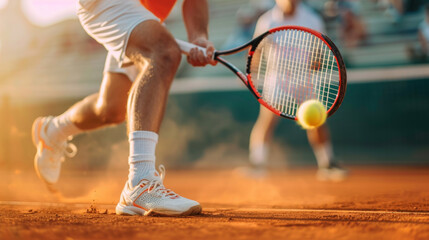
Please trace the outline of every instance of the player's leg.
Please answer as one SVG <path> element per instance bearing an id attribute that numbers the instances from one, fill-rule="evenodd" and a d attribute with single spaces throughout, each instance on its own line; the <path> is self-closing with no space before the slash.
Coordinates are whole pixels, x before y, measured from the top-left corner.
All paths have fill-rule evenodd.
<path id="1" fill-rule="evenodd" d="M 147 175 L 155 172 L 155 148 L 161 123 L 163 116 L 170 86 L 173 80 L 181 59 L 181 53 L 172 35 L 159 22 L 152 20 L 141 22 L 133 31 L 130 36 L 126 52 L 126 55 L 142 70 L 140 75 L 136 79 L 130 91 L 127 109 L 128 128 L 130 143 L 130 154 L 129 161 L 131 166 L 131 170 L 138 168 L 138 171 L 131 171 L 130 176 L 130 182 L 134 188 L 140 180 Z"/>
<path id="2" fill-rule="evenodd" d="M 164 170 L 160 167 L 161 175 L 155 169 L 155 150 L 158 139 L 158 133 L 163 115 L 169 88 L 177 69 L 181 58 L 179 49 L 173 37 L 159 21 L 156 17 L 141 5 L 139 1 L 124 1 L 104 0 L 102 1 L 80 1 L 78 5 L 78 16 L 85 30 L 108 50 L 117 61 L 119 68 L 129 63 L 136 65 L 140 72 L 130 91 L 127 108 L 127 114 L 130 148 L 129 164 L 130 168 L 129 179 L 126 183 L 116 210 L 117 214 L 127 214 L 131 215 L 146 214 L 152 211 L 159 213 L 171 215 L 197 213 L 201 211 L 200 205 L 196 202 L 179 196 L 172 191 L 167 189 L 163 186 Z"/>
<path id="3" fill-rule="evenodd" d="M 343 180 L 347 175 L 347 171 L 341 167 L 335 159 L 331 140 L 329 130 L 326 123 L 318 128 L 309 130 L 307 130 L 307 134 L 309 142 L 311 146 L 316 157 L 319 169 L 317 175 L 320 180 Z"/>
<path id="4" fill-rule="evenodd" d="M 126 75 L 119 73 L 106 72 L 99 92 L 89 96 L 75 104 L 62 114 L 55 117 L 42 117 L 35 120 L 32 131 L 33 135 L 33 142 L 37 148 L 37 152 L 34 160 L 36 171 L 40 178 L 47 183 L 52 184 L 57 183 L 59 176 L 61 167 L 61 163 L 65 156 L 72 157 L 76 151 L 75 145 L 67 142 L 68 138 L 77 134 L 104 126 L 119 123 L 124 121 L 126 113 L 126 107 L 127 95 L 132 83 Z"/>
<path id="5" fill-rule="evenodd" d="M 122 73 L 110 72 L 104 72 L 103 79 L 99 92 L 91 95 L 80 101 L 75 104 L 62 114 L 52 119 L 52 123 L 47 129 L 47 134 L 52 140 L 60 142 L 65 141 L 69 136 L 73 136 L 81 132 L 92 130 L 108 125 L 121 123 L 125 120 L 126 112 L 126 104 L 129 90 L 132 83 L 128 76 Z"/>
<path id="6" fill-rule="evenodd" d="M 72 106 L 65 114 L 69 116 L 69 121 L 78 128 L 83 131 L 93 130 L 108 125 L 122 123 L 126 117 L 126 104 L 129 90 L 132 83 L 128 77 L 122 73 L 106 72 L 100 89 L 99 93 L 90 96 Z"/>
<path id="7" fill-rule="evenodd" d="M 126 56 L 143 70 L 132 86 L 128 101 L 127 113 L 130 150 L 129 163 L 130 167 L 129 178 L 125 186 L 116 209 L 116 214 L 140 215 L 152 212 L 169 215 L 186 215 L 198 213 L 202 210 L 198 202 L 181 197 L 170 190 L 166 190 L 163 185 L 164 169 L 160 168 L 161 178 L 155 168 L 155 150 L 158 139 L 158 134 L 163 117 L 170 86 L 173 80 L 181 59 L 181 53 L 172 35 L 158 21 L 150 20 L 141 23 L 134 28 L 130 35 L 126 51 Z"/>
<path id="8" fill-rule="evenodd" d="M 329 131 L 326 125 L 326 124 L 314 129 L 307 130 L 307 137 L 316 157 L 319 168 L 328 167 L 331 161 L 332 163 L 333 160 L 333 150 L 330 138 Z"/>
<path id="9" fill-rule="evenodd" d="M 251 132 L 249 146 L 249 159 L 251 164 L 256 167 L 262 167 L 267 164 L 268 156 L 268 146 L 271 140 L 273 133 L 275 127 L 278 121 L 278 117 L 270 111 L 264 108 L 265 107 L 260 107 L 260 109 L 258 117 Z"/>
<path id="10" fill-rule="evenodd" d="M 128 126 L 129 132 L 138 131 L 147 131 L 158 132 L 161 124 L 170 87 L 181 60 L 181 52 L 173 37 L 167 30 L 167 29 L 158 22 L 153 20 L 149 20 L 141 23 L 133 30 L 130 36 L 126 53 L 129 58 L 144 71 L 138 76 L 131 89 L 128 101 Z"/>

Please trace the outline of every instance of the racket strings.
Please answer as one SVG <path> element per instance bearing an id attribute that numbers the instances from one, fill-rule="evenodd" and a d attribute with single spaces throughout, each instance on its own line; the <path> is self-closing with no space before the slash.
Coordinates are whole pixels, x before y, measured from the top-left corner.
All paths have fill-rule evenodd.
<path id="1" fill-rule="evenodd" d="M 312 34 L 303 31 L 295 30 L 284 30 L 268 35 L 258 46 L 253 56 L 250 70 L 254 84 L 265 102 L 281 112 L 290 116 L 294 117 L 300 104 L 304 101 L 311 99 L 316 99 L 321 102 L 328 110 L 335 102 L 339 89 L 340 82 L 339 71 L 336 60 L 332 52 L 326 44 L 320 39 Z"/>

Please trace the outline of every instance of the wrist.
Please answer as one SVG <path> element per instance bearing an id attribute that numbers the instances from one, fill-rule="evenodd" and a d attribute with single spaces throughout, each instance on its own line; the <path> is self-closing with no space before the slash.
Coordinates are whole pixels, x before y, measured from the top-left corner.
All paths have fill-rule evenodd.
<path id="1" fill-rule="evenodd" d="M 197 42 L 204 42 L 208 41 L 208 34 L 204 34 L 206 33 L 202 34 L 192 34 L 188 36 L 189 43 L 190 42 L 192 43 Z"/>

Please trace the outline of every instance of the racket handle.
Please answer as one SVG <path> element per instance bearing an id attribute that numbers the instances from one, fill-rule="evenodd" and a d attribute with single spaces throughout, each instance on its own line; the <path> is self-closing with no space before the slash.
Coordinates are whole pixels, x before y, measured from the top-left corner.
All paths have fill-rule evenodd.
<path id="1" fill-rule="evenodd" d="M 205 55 L 207 55 L 206 50 L 207 49 L 196 45 L 182 40 L 176 39 L 176 41 L 180 48 L 183 54 L 184 53 L 185 55 L 189 55 L 190 50 L 194 48 L 198 48 L 199 50 L 203 51 Z"/>

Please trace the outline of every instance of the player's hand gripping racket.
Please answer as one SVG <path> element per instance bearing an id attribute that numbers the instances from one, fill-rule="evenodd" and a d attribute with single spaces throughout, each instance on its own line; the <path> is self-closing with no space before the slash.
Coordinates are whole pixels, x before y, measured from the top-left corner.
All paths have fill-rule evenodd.
<path id="1" fill-rule="evenodd" d="M 326 36 L 314 30 L 297 26 L 284 26 L 270 30 L 241 46 L 230 50 L 214 52 L 214 59 L 221 63 L 235 73 L 255 96 L 260 103 L 276 114 L 283 117 L 296 120 L 297 109 L 305 100 L 315 99 L 322 103 L 330 116 L 336 111 L 341 104 L 346 90 L 346 69 L 339 51 L 332 41 Z M 242 51 L 249 48 L 246 73 L 242 72 L 230 63 L 223 59 L 221 55 L 227 55 Z M 204 51 L 205 49 L 181 40 L 176 40 L 182 50 L 186 55 L 193 48 L 197 47 Z"/>

